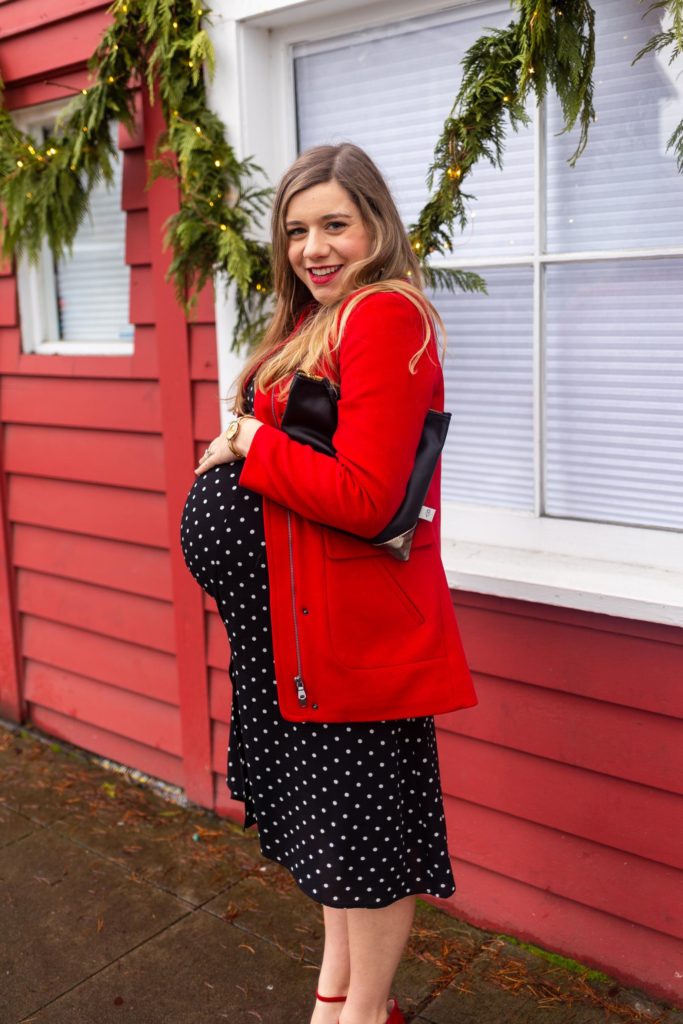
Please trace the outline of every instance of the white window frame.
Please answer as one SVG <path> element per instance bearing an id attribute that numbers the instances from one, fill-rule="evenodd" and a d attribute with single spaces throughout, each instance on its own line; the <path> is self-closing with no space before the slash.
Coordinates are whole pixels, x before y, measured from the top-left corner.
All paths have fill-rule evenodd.
<path id="1" fill-rule="evenodd" d="M 531 264 L 534 274 L 534 330 L 535 510 L 531 512 L 445 503 L 442 512 L 442 555 L 449 583 L 454 588 L 673 625 L 683 625 L 683 532 L 541 516 L 541 463 L 542 285 L 543 265 L 554 262 L 636 258 L 683 254 L 683 247 L 607 252 L 541 254 L 543 239 L 537 237 L 534 256 L 496 260 L 495 265 Z M 217 51 L 217 74 L 210 88 L 210 102 L 226 125 L 239 156 L 253 155 L 274 183 L 296 155 L 296 119 L 292 52 L 294 45 L 395 23 L 402 20 L 474 5 L 485 13 L 501 4 L 467 0 L 321 0 L 214 0 L 211 32 Z M 229 293 L 217 288 L 216 313 L 220 396 L 224 396 L 244 361 L 230 349 L 235 310 Z M 446 261 L 442 263 L 483 270 L 494 264 L 492 260 Z M 536 145 L 536 181 L 542 180 L 542 146 Z M 545 126 L 542 110 L 536 121 L 537 141 Z M 542 214 L 543 189 L 536 189 L 537 214 Z M 536 233 L 540 232 L 544 217 L 536 216 Z M 220 403 L 224 421 L 229 416 L 225 403 Z"/>
<path id="2" fill-rule="evenodd" d="M 54 261 L 48 242 L 44 238 L 37 263 L 31 262 L 26 254 L 21 253 L 16 260 L 21 330 L 22 352 L 32 354 L 73 356 L 78 355 L 131 356 L 134 352 L 135 340 L 82 340 L 72 341 L 59 339 L 59 325 L 57 309 L 57 293 Z M 18 128 L 37 137 L 38 128 L 46 121 L 56 118 L 67 106 L 68 101 L 56 100 L 14 112 L 12 116 Z"/>

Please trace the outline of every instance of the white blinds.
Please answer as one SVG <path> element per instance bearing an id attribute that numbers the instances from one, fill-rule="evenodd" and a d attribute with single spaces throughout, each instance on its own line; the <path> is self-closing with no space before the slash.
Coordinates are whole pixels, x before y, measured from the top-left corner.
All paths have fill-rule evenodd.
<path id="1" fill-rule="evenodd" d="M 683 293 L 679 260 L 654 259 L 648 260 L 552 265 L 547 268 L 546 306 L 548 318 L 546 346 L 546 509 L 550 514 L 658 526 L 683 527 Z"/>
<path id="2" fill-rule="evenodd" d="M 125 214 L 121 208 L 122 160 L 115 162 L 115 182 L 108 190 L 103 182 L 98 183 L 91 194 L 88 215 L 80 227 L 75 238 L 71 256 L 57 261 L 55 269 L 60 340 L 77 341 L 105 341 L 128 340 L 133 338 L 133 327 L 129 322 L 129 291 L 130 271 L 125 262 Z"/>
<path id="3" fill-rule="evenodd" d="M 445 367 L 447 407 L 454 415 L 443 461 L 443 498 L 460 503 L 534 510 L 534 446 L 541 448 L 543 514 L 667 528 L 682 526 L 683 346 L 683 257 L 577 262 L 560 258 L 587 251 L 681 246 L 683 180 L 664 144 L 682 114 L 681 87 L 664 63 L 651 55 L 632 68 L 629 61 L 653 30 L 657 18 L 634 0 L 597 0 L 598 58 L 595 72 L 597 115 L 588 146 L 574 171 L 565 162 L 575 146 L 575 136 L 554 136 L 561 126 L 555 103 L 549 103 L 544 179 L 534 182 L 534 130 L 508 134 L 503 173 L 483 164 L 470 180 L 477 199 L 465 238 L 456 238 L 455 255 L 463 268 L 471 258 L 491 264 L 479 269 L 489 284 L 489 297 L 439 294 L 436 301 L 449 329 L 449 347 Z M 510 8 L 474 2 L 441 14 L 294 48 L 300 150 L 325 142 L 353 141 L 367 150 L 388 178 L 406 224 L 415 218 L 426 196 L 425 176 L 435 143 L 459 85 L 461 54 L 489 26 L 508 23 Z M 533 332 L 540 336 L 541 438 L 533 439 Z M 545 223 L 536 223 L 535 190 L 542 189 Z M 534 263 L 540 264 L 540 289 L 532 288 Z M 511 256 L 518 265 L 494 267 Z M 546 251 L 556 260 L 546 265 Z"/>
<path id="4" fill-rule="evenodd" d="M 534 506 L 533 481 L 533 450 L 532 271 L 525 266 L 487 270 L 488 295 L 435 296 L 447 329 L 448 341 L 444 366 L 446 405 L 452 416 L 442 462 L 442 500 L 532 510 Z"/>
<path id="5" fill-rule="evenodd" d="M 549 103 L 547 153 L 547 243 L 549 252 L 614 249 L 619 250 L 680 244 L 683 233 L 683 175 L 678 173 L 672 154 L 666 152 L 666 142 L 683 115 L 683 82 L 678 61 L 669 67 L 665 56 L 648 55 L 631 67 L 632 58 L 659 28 L 658 13 L 633 0 L 601 0 L 597 5 L 596 44 L 598 60 L 594 75 L 596 122 L 590 127 L 589 144 L 573 170 L 566 162 L 576 147 L 578 132 L 556 136 L 562 127 L 561 112 L 556 98 Z"/>

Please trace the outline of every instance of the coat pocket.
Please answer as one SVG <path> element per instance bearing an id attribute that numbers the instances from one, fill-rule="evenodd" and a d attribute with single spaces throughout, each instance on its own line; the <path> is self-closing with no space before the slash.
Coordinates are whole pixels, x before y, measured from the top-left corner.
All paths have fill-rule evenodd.
<path id="1" fill-rule="evenodd" d="M 325 596 L 330 643 L 338 663 L 349 668 L 376 668 L 412 664 L 444 656 L 444 642 L 440 609 L 432 575 L 433 555 L 424 541 L 406 563 L 398 562 L 385 552 L 366 544 L 359 556 L 355 556 L 346 544 L 338 546 L 338 539 L 329 539 L 326 531 Z M 363 544 L 350 538 L 350 544 Z M 364 548 L 370 548 L 371 558 Z"/>

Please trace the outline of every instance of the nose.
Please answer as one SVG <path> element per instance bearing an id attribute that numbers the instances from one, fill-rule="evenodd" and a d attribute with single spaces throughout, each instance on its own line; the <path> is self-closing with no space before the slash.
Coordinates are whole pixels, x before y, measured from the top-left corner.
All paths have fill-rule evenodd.
<path id="1" fill-rule="evenodd" d="M 325 238 L 323 233 L 318 227 L 311 227 L 308 232 L 303 252 L 304 258 L 314 260 L 318 259 L 326 255 L 329 251 L 329 244 Z"/>

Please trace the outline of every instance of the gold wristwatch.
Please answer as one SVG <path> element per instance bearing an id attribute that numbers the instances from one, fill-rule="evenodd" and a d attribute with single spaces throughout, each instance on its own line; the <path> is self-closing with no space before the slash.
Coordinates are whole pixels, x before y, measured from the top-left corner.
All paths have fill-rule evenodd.
<path id="1" fill-rule="evenodd" d="M 237 440 L 238 435 L 243 419 L 253 417 L 245 416 L 240 416 L 231 422 L 226 429 L 224 433 L 230 449 L 233 454 L 238 458 L 244 458 L 245 456 L 235 448 L 234 442 Z"/>

